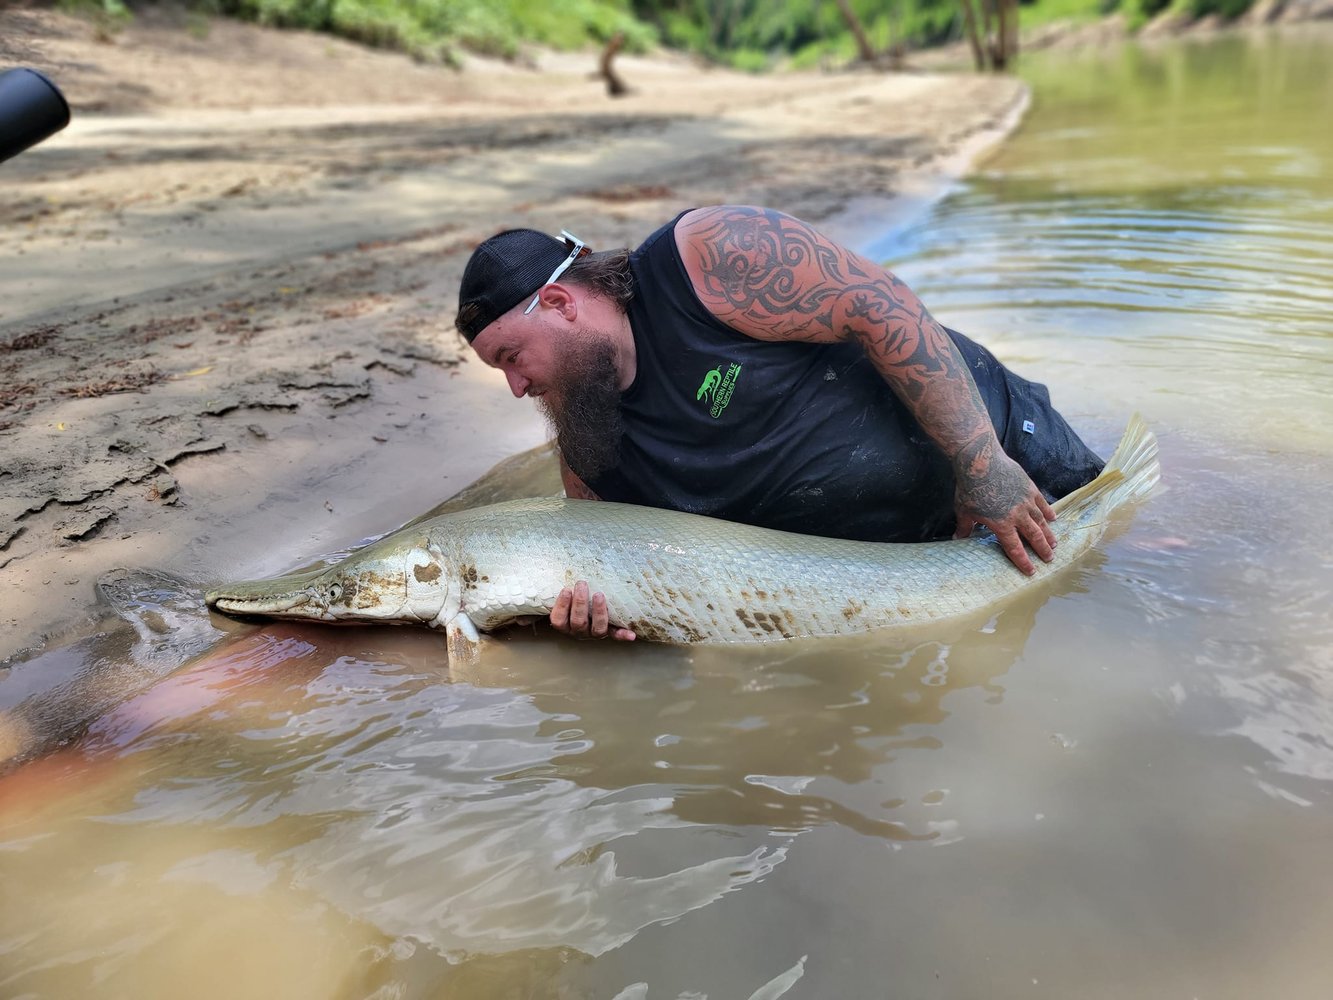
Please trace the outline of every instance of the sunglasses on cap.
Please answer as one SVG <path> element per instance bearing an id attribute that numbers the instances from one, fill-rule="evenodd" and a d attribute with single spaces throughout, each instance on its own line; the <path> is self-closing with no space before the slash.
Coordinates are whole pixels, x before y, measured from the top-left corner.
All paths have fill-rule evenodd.
<path id="1" fill-rule="evenodd" d="M 591 253 L 585 242 L 567 231 L 561 230 L 560 236 L 571 249 L 569 255 L 556 267 L 547 280 L 541 287 L 554 283 L 579 257 Z M 524 311 L 524 315 L 530 314 L 538 304 L 541 290 L 540 287 L 531 302 Z"/>

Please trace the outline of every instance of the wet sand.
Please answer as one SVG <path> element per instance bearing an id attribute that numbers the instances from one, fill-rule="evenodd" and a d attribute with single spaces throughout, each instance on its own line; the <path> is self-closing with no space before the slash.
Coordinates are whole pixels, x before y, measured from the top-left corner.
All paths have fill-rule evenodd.
<path id="1" fill-rule="evenodd" d="M 511 399 L 501 378 L 475 361 L 452 328 L 457 281 L 472 246 L 502 227 L 569 228 L 596 246 L 632 245 L 685 207 L 720 202 L 769 204 L 813 221 L 853 246 L 865 245 L 915 213 L 1016 123 L 1027 103 L 1023 84 L 1011 79 L 913 72 L 751 76 L 702 67 L 682 57 L 622 58 L 616 65 L 634 93 L 612 101 L 591 73 L 597 54 L 533 54 L 525 66 L 472 60 L 459 72 L 315 35 L 198 19 L 142 18 L 107 45 L 83 22 L 53 12 L 0 12 L 0 66 L 27 65 L 49 73 L 75 106 L 68 130 L 3 165 L 0 245 L 6 276 L 0 327 L 0 659 L 22 659 L 45 642 L 96 627 L 96 579 L 116 566 L 158 568 L 195 582 L 269 574 L 395 528 L 459 490 L 501 459 L 542 442 L 546 433 L 529 401 Z"/>

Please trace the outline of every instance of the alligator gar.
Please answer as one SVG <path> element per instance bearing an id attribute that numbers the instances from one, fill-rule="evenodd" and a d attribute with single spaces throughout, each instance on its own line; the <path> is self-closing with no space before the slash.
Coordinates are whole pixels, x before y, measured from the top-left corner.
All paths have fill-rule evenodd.
<path id="1" fill-rule="evenodd" d="M 453 512 L 411 524 L 323 569 L 219 587 L 206 594 L 207 605 L 230 614 L 329 621 L 371 621 L 422 624 L 446 630 L 450 657 L 476 657 L 480 633 L 549 613 L 561 589 L 583 580 L 606 594 L 612 624 L 632 629 L 641 639 L 673 643 L 750 643 L 861 632 L 953 618 L 990 608 L 1074 563 L 1102 538 L 1113 510 L 1150 492 L 1159 477 L 1156 439 L 1136 414 L 1103 472 L 1090 483 L 1055 503 L 1055 555 L 1029 578 L 1012 566 L 992 536 L 918 543 L 863 542 L 788 533 L 679 512 L 609 502 L 551 498 L 517 500 Z"/>

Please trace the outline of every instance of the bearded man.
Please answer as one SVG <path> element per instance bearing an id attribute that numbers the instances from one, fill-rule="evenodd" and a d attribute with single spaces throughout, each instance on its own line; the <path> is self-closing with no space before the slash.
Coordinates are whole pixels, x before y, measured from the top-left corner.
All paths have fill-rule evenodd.
<path id="1" fill-rule="evenodd" d="M 1034 572 L 1026 547 L 1049 562 L 1054 544 L 1050 501 L 1092 480 L 1104 465 L 1051 406 L 1047 390 L 1010 372 L 983 347 L 938 323 L 898 277 L 782 212 L 757 207 L 723 206 L 688 210 L 660 228 L 637 249 L 594 253 L 568 232 L 559 239 L 531 230 L 506 230 L 477 247 L 463 274 L 456 325 L 485 363 L 504 372 L 514 396 L 533 396 L 554 427 L 566 495 L 668 508 L 785 530 L 865 540 L 914 541 L 968 536 L 980 523 L 991 530 L 1018 571 Z M 632 639 L 633 633 L 608 621 L 605 598 L 582 582 L 562 593 L 550 617 L 553 627 L 575 635 Z"/>

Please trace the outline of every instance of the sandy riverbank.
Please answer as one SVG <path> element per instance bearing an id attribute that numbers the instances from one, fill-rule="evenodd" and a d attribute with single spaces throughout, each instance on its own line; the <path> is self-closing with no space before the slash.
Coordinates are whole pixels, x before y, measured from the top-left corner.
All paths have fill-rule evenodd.
<path id="1" fill-rule="evenodd" d="M 501 227 L 569 228 L 597 246 L 632 245 L 682 208 L 716 202 L 767 203 L 814 221 L 853 245 L 882 234 L 1015 124 L 1027 97 L 1017 80 L 921 73 L 751 76 L 700 67 L 681 57 L 625 58 L 617 64 L 634 93 L 613 101 L 590 74 L 596 55 L 538 55 L 535 69 L 472 60 L 460 73 L 319 36 L 227 22 L 141 20 L 105 45 L 85 23 L 56 13 L 0 11 L 0 69 L 22 64 L 46 71 L 71 99 L 76 119 L 65 132 L 1 166 L 0 259 L 5 260 L 0 337 L 0 660 L 89 620 L 98 576 L 115 566 L 157 567 L 196 581 L 266 574 L 396 527 L 461 488 L 500 459 L 541 442 L 545 433 L 529 402 L 510 398 L 501 379 L 472 359 L 452 328 L 457 280 L 471 247 Z"/>

